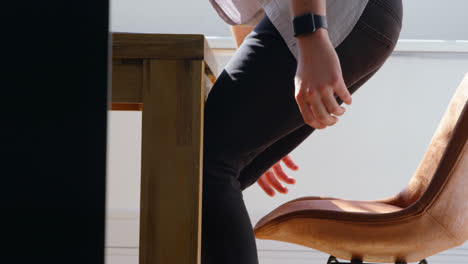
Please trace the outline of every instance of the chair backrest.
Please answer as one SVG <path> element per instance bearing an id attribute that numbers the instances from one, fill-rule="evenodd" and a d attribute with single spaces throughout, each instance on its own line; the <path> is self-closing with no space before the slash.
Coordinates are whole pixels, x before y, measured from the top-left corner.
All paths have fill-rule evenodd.
<path id="1" fill-rule="evenodd" d="M 425 193 L 417 203 L 421 203 L 421 207 L 426 208 L 428 214 L 439 223 L 456 244 L 459 245 L 468 240 L 468 139 L 468 103 L 465 104 L 440 163 L 435 172 L 432 180 Z"/>
<path id="2" fill-rule="evenodd" d="M 419 208 L 432 216 L 447 232 L 453 239 L 456 244 L 460 244 L 468 239 L 468 145 L 467 141 L 468 135 L 468 73 L 453 96 L 424 156 L 408 185 L 398 196 L 399 206 L 404 207 L 413 206 Z"/>
<path id="3" fill-rule="evenodd" d="M 439 166 L 455 127 L 460 118 L 460 116 L 468 98 L 468 74 L 466 74 L 464 79 L 455 92 L 444 114 L 423 158 L 412 177 L 407 187 L 395 197 L 395 201 L 393 204 L 403 208 L 405 208 L 415 203 L 427 190 L 430 183 L 435 175 L 436 170 Z"/>

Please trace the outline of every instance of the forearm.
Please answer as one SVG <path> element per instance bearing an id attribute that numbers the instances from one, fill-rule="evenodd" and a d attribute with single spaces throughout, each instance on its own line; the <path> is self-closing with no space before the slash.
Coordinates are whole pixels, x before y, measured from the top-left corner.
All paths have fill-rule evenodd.
<path id="1" fill-rule="evenodd" d="M 242 26 L 231 26 L 231 30 L 234 40 L 236 44 L 236 47 L 239 47 L 245 38 L 254 28 L 254 26 L 248 26 L 244 25 Z"/>
<path id="2" fill-rule="evenodd" d="M 333 125 L 339 120 L 336 116 L 344 115 L 345 109 L 338 104 L 337 97 L 341 98 L 347 105 L 351 104 L 351 96 L 343 80 L 339 58 L 328 36 L 328 32 L 325 28 L 321 27 L 313 32 L 301 34 L 297 37 L 298 55 L 298 61 L 295 79 L 295 94 L 298 105 L 305 122 L 312 127 L 320 129 Z M 291 15 L 294 17 L 309 13 L 326 16 L 326 4 L 325 0 L 289 0 Z"/>

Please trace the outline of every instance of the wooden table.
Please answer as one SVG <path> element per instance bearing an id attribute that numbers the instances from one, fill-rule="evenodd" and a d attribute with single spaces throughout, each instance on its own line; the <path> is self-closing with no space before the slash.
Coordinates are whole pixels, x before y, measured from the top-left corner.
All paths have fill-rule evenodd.
<path id="1" fill-rule="evenodd" d="M 142 110 L 141 196 L 140 201 L 140 231 L 139 264 L 165 264 L 200 263 L 201 229 L 202 158 L 203 150 L 203 118 L 206 80 L 213 82 L 218 74 L 214 56 L 203 35 L 112 33 L 112 110 Z"/>

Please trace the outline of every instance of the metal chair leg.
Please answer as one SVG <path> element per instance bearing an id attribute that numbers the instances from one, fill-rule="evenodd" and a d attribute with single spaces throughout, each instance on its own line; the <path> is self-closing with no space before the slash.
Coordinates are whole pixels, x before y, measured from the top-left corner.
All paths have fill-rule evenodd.
<path id="1" fill-rule="evenodd" d="M 337 264 L 339 263 L 337 259 L 336 258 L 336 257 L 330 255 L 330 257 L 328 259 L 327 264 Z"/>
<path id="2" fill-rule="evenodd" d="M 343 262 L 339 262 L 337 258 L 333 256 L 330 255 L 328 259 L 327 264 L 374 264 L 372 263 L 363 263 L 363 261 L 359 259 L 354 259 L 347 263 Z M 420 261 L 419 264 L 428 264 L 428 261 L 425 259 L 424 259 Z M 405 262 L 397 262 L 394 264 L 408 264 Z"/>

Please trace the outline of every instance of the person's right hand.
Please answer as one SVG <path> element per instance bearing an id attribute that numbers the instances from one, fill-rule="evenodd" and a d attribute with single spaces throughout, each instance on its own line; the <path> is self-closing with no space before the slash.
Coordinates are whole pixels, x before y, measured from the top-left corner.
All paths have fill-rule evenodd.
<path id="1" fill-rule="evenodd" d="M 289 190 L 281 184 L 278 179 L 286 183 L 291 184 L 295 184 L 295 179 L 288 176 L 283 170 L 280 164 L 280 161 L 275 164 L 257 180 L 258 185 L 261 187 L 266 194 L 272 197 L 275 195 L 275 188 L 278 192 L 286 194 Z M 291 159 L 289 155 L 287 155 L 280 160 L 289 168 L 293 170 L 297 170 L 299 168 Z"/>
<path id="2" fill-rule="evenodd" d="M 348 106 L 352 101 L 351 96 L 344 82 L 339 59 L 328 35 L 328 31 L 324 29 L 319 29 L 311 34 L 297 37 L 299 51 L 298 62 L 295 79 L 295 93 L 297 103 L 299 107 L 305 123 L 314 128 L 321 129 L 334 125 L 338 120 L 336 116 L 340 116 L 345 113 L 345 108 L 339 105 L 335 97 L 335 92 Z"/>

